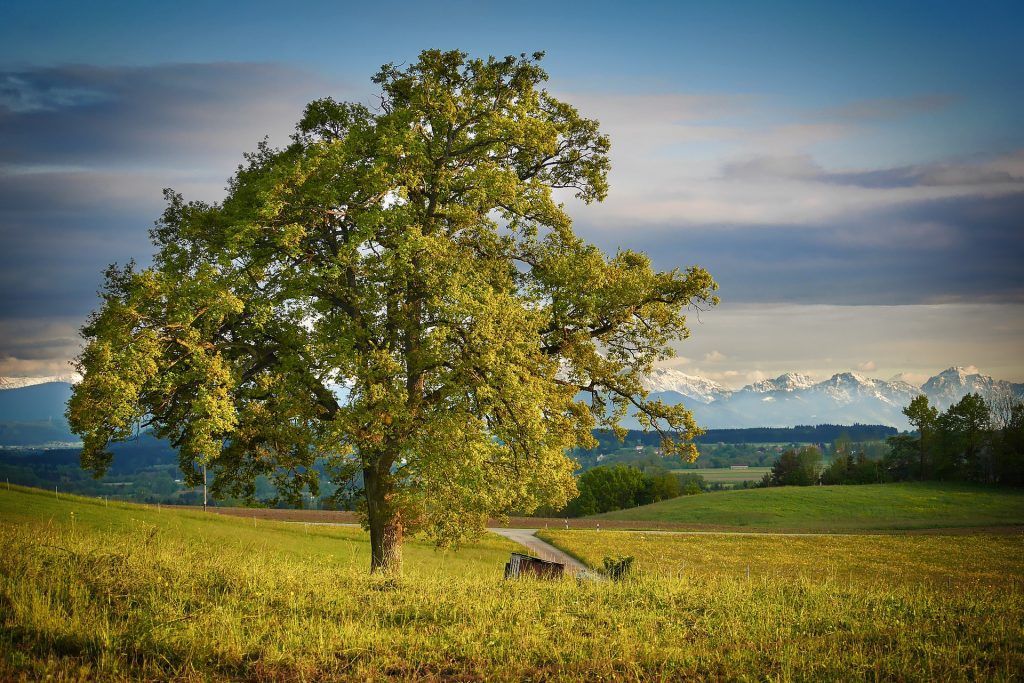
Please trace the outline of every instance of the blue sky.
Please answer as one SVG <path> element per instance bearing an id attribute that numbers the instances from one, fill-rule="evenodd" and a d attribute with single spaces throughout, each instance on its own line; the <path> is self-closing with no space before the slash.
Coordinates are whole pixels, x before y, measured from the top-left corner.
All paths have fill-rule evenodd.
<path id="1" fill-rule="evenodd" d="M 457 48 L 478 55 L 545 51 L 550 89 L 596 119 L 613 138 L 611 194 L 604 204 L 586 207 L 568 203 L 580 234 L 610 251 L 620 246 L 647 250 L 660 268 L 703 264 L 722 284 L 722 307 L 699 317 L 673 366 L 735 385 L 792 369 L 820 376 L 851 369 L 884 378 L 901 371 L 919 379 L 952 365 L 973 365 L 1002 378 L 1024 381 L 1024 65 L 1021 4 L 1008 2 L 422 3 L 248 3 L 243 10 L 226 3 L 6 3 L 0 14 L 0 376 L 60 373 L 77 348 L 75 331 L 94 304 L 101 271 L 110 261 L 148 260 L 147 230 L 161 210 L 161 188 L 171 185 L 191 198 L 217 200 L 236 163 L 265 134 L 283 142 L 306 101 L 321 96 L 372 101 L 370 77 L 383 62 L 411 62 L 424 47 Z"/>

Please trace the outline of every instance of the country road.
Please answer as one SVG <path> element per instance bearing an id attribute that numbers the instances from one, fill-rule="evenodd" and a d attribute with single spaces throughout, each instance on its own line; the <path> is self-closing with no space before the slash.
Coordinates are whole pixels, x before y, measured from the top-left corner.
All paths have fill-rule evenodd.
<path id="1" fill-rule="evenodd" d="M 536 537 L 537 529 L 523 528 L 487 528 L 490 532 L 500 535 L 530 550 L 539 558 L 565 564 L 567 570 L 574 575 L 590 573 L 589 568 L 581 562 L 558 548 Z"/>

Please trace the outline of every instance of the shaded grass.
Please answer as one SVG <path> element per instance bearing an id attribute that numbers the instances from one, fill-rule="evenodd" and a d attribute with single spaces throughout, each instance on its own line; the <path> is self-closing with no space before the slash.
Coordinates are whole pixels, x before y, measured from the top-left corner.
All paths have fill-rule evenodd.
<path id="1" fill-rule="evenodd" d="M 395 585 L 366 574 L 364 536 L 355 529 L 304 529 L 299 525 L 247 526 L 247 521 L 129 507 L 97 509 L 76 501 L 47 503 L 30 493 L 0 492 L 0 679 L 36 678 L 111 680 L 572 680 L 793 679 L 1012 680 L 1024 667 L 1022 620 L 1024 601 L 1017 586 L 994 588 L 978 583 L 956 591 L 927 583 L 849 582 L 797 576 L 788 582 L 765 576 L 749 579 L 709 572 L 670 576 L 651 573 L 623 583 L 504 581 L 499 578 L 508 545 L 492 539 L 444 557 L 415 542 L 407 547 L 407 574 Z M 217 543 L 208 539 L 221 524 Z"/>
<path id="2" fill-rule="evenodd" d="M 589 518 L 637 522 L 641 529 L 643 520 L 757 529 L 780 529 L 810 531 L 896 530 L 930 528 L 975 527 L 1024 524 L 1024 490 L 1000 489 L 962 484 L 930 483 L 893 483 L 877 485 L 789 487 L 726 491 L 709 494 L 676 498 L 645 506 L 607 513 Z"/>

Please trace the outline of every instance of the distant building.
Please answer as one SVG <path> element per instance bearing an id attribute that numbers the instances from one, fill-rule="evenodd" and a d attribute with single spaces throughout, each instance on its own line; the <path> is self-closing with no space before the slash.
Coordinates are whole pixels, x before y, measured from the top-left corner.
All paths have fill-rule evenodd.
<path id="1" fill-rule="evenodd" d="M 748 469 L 749 466 L 745 464 L 733 464 L 735 465 L 730 465 L 730 469 L 733 470 L 743 470 Z"/>

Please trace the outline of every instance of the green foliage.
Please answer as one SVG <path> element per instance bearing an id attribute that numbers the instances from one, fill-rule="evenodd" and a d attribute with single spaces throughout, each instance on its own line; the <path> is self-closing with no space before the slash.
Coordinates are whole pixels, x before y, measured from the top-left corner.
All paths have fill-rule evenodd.
<path id="1" fill-rule="evenodd" d="M 697 479 L 689 478 L 683 490 L 684 495 L 696 495 L 703 492 L 703 488 Z"/>
<path id="2" fill-rule="evenodd" d="M 883 444 L 873 444 L 855 443 L 844 433 L 833 445 L 830 462 L 822 472 L 820 480 L 823 485 L 880 483 L 887 480 L 886 470 L 878 451 L 886 449 Z M 874 450 L 876 457 L 871 457 Z"/>
<path id="3" fill-rule="evenodd" d="M 1024 403 L 1015 403 L 1009 410 L 1005 420 L 995 434 L 993 446 L 993 467 L 995 480 L 1001 483 L 1018 486 L 1024 485 Z"/>
<path id="4" fill-rule="evenodd" d="M 638 469 L 623 465 L 601 466 L 584 472 L 577 481 L 579 496 L 571 502 L 567 508 L 567 513 L 572 516 L 585 516 L 635 506 L 637 498 L 644 489 L 644 474 Z"/>
<path id="5" fill-rule="evenodd" d="M 575 517 L 590 515 L 644 505 L 676 497 L 683 494 L 682 477 L 662 469 L 641 470 L 631 466 L 619 464 L 612 466 L 600 466 L 583 472 L 576 482 L 580 494 L 565 507 L 564 514 Z M 701 493 L 701 486 L 692 478 L 687 478 L 687 495 L 693 492 L 691 486 L 696 485 L 696 493 Z"/>
<path id="6" fill-rule="evenodd" d="M 810 486 L 818 483 L 821 469 L 822 456 L 820 450 L 813 446 L 804 446 L 799 451 L 789 450 L 785 451 L 774 464 L 771 471 L 769 481 L 772 486 Z"/>
<path id="7" fill-rule="evenodd" d="M 654 362 L 672 355 L 671 342 L 687 337 L 686 310 L 716 304 L 714 280 L 700 267 L 656 273 L 646 255 L 624 250 L 609 258 L 577 237 L 554 190 L 570 190 L 583 202 L 601 201 L 607 193 L 608 139 L 592 121 L 542 88 L 541 55 L 470 60 L 464 53 L 428 50 L 406 68 L 386 64 L 374 78 L 381 90 L 379 109 L 325 99 L 309 104 L 289 147 L 279 150 L 260 145 L 237 170 L 223 204 L 191 202 L 167 190 L 167 208 L 151 235 L 157 250 L 152 268 L 109 268 L 101 307 L 82 330 L 86 345 L 76 365 L 84 376 L 68 406 L 69 423 L 84 440 L 82 464 L 100 473 L 110 465 L 109 444 L 148 426 L 178 449 L 185 477 L 194 485 L 204 465 L 214 473 L 214 495 L 253 496 L 256 476 L 270 476 L 283 497 L 295 500 L 318 489 L 317 458 L 341 479 L 362 472 L 366 519 L 375 548 L 372 568 L 397 568 L 403 531 L 425 530 L 441 546 L 477 534 L 490 514 L 563 505 L 575 492 L 567 449 L 593 445 L 592 428 L 614 429 L 631 407 L 644 427 L 660 433 L 663 451 L 692 457 L 697 427 L 686 408 L 648 400 L 641 381 Z"/>
<path id="8" fill-rule="evenodd" d="M 603 564 L 604 574 L 613 580 L 619 581 L 629 576 L 635 558 L 632 556 L 621 556 L 609 557 L 607 556 L 603 558 Z"/>
<path id="9" fill-rule="evenodd" d="M 667 471 L 645 471 L 643 490 L 637 500 L 638 504 L 647 504 L 677 497 L 683 493 L 683 486 L 681 477 Z M 696 485 L 698 494 L 701 488 L 694 478 L 689 478 L 686 485 Z"/>
<path id="10" fill-rule="evenodd" d="M 911 403 L 902 411 L 919 434 L 918 445 L 919 454 L 918 475 L 920 479 L 928 478 L 933 467 L 931 463 L 929 453 L 937 426 L 938 412 L 936 408 L 930 405 L 926 396 L 921 395 L 912 399 Z"/>
<path id="11" fill-rule="evenodd" d="M 917 435 L 901 435 L 888 438 L 889 452 L 886 458 L 886 464 L 890 477 L 899 480 L 909 478 L 970 481 L 1024 486 L 1024 404 L 1010 395 L 997 396 L 987 403 L 979 394 L 969 394 L 942 413 L 929 406 L 925 397 L 918 397 L 904 410 L 918 429 Z"/>
<path id="12" fill-rule="evenodd" d="M 991 481 L 989 462 L 982 462 L 983 450 L 987 448 L 990 435 L 989 408 L 979 394 L 968 394 L 938 417 L 937 432 L 937 443 L 938 460 L 936 468 L 937 478 L 944 479 L 958 477 L 973 481 Z"/>

